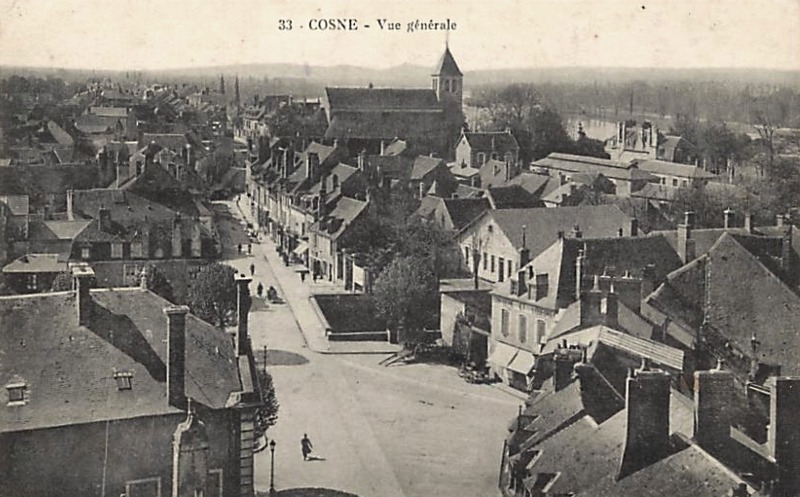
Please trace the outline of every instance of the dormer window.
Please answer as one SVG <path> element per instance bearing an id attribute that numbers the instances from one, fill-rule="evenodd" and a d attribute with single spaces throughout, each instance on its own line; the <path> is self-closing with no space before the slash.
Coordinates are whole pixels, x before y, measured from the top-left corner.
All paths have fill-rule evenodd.
<path id="1" fill-rule="evenodd" d="M 15 383 L 6 385 L 6 388 L 8 396 L 8 405 L 11 406 L 24 405 L 26 401 L 27 395 L 27 385 L 24 383 Z"/>
<path id="2" fill-rule="evenodd" d="M 125 371 L 116 371 L 113 376 L 115 380 L 117 385 L 117 389 L 121 391 L 124 390 L 132 390 L 132 373 Z"/>

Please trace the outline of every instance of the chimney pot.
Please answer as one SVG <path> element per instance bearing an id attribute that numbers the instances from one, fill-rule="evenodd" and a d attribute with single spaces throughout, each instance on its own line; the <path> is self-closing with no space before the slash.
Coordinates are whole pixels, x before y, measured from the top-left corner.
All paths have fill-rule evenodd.
<path id="1" fill-rule="evenodd" d="M 706 371 L 695 371 L 694 376 L 694 437 L 701 447 L 712 454 L 718 454 L 723 453 L 729 441 L 732 418 L 734 379 L 732 372 L 721 370 L 721 364 L 718 364 L 717 369 Z"/>

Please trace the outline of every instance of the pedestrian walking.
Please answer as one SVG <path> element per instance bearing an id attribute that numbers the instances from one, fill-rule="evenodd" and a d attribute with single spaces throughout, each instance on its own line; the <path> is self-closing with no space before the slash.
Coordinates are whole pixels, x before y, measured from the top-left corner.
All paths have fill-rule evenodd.
<path id="1" fill-rule="evenodd" d="M 306 273 L 303 271 L 301 271 L 300 274 L 301 282 L 304 282 L 305 280 Z"/>
<path id="2" fill-rule="evenodd" d="M 260 281 L 257 287 L 257 293 L 259 297 L 262 297 L 264 289 L 264 287 L 262 283 Z"/>
<path id="3" fill-rule="evenodd" d="M 248 245 L 248 254 L 252 254 L 252 245 L 250 242 Z"/>
<path id="4" fill-rule="evenodd" d="M 313 446 L 306 433 L 301 440 L 301 448 L 304 460 L 308 460 L 309 457 L 313 449 Z"/>
<path id="5" fill-rule="evenodd" d="M 253 265 L 251 262 L 250 267 L 251 276 L 254 276 L 255 268 L 254 263 Z"/>
<path id="6" fill-rule="evenodd" d="M 238 247 L 238 253 L 241 254 L 242 252 L 242 244 L 239 244 Z"/>

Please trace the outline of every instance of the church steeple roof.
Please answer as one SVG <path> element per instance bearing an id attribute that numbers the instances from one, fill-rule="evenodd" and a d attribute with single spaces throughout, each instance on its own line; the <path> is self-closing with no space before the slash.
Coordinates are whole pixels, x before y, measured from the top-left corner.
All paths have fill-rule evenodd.
<path id="1" fill-rule="evenodd" d="M 458 76 L 462 77 L 463 75 L 458 66 L 448 46 L 446 48 L 435 68 L 433 75 L 436 76 L 442 75 L 451 76 Z"/>

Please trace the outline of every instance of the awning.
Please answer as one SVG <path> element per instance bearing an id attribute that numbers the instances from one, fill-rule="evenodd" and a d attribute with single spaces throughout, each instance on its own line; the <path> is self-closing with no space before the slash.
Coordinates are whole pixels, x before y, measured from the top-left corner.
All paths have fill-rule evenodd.
<path id="1" fill-rule="evenodd" d="M 296 255 L 301 255 L 308 250 L 308 243 L 306 242 L 300 242 L 297 247 L 292 252 Z"/>
<path id="2" fill-rule="evenodd" d="M 535 363 L 535 357 L 529 351 L 519 350 L 517 354 L 508 366 L 509 370 L 528 376 L 534 367 Z"/>
<path id="3" fill-rule="evenodd" d="M 492 363 L 503 368 L 507 367 L 514 359 L 519 350 L 508 345 L 498 342 L 496 345 L 494 350 L 488 360 Z"/>

